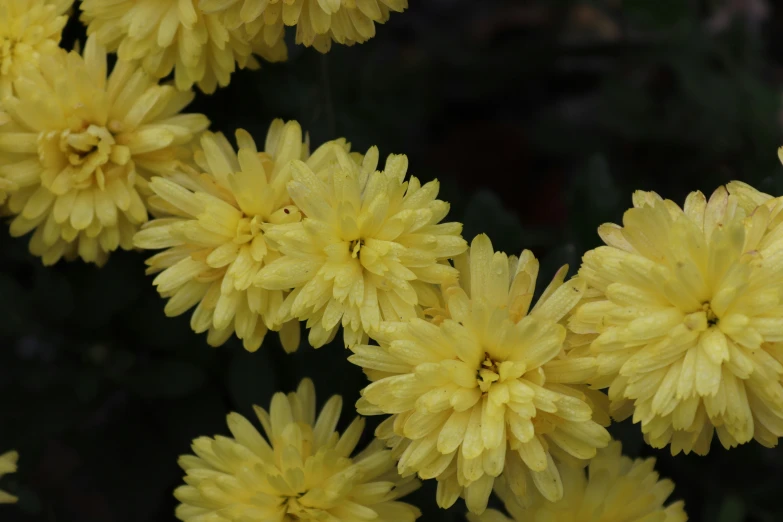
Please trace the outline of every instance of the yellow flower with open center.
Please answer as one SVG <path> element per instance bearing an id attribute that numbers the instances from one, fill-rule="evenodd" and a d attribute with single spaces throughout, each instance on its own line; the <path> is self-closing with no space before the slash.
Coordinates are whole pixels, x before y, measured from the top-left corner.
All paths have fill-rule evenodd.
<path id="1" fill-rule="evenodd" d="M 206 12 L 198 6 L 199 0 L 122 0 L 108 2 L 104 0 L 82 0 L 82 20 L 88 24 L 88 34 L 93 35 L 112 51 L 116 50 L 121 60 L 140 62 L 145 71 L 159 79 L 168 76 L 173 70 L 176 87 L 188 91 L 195 83 L 204 93 L 213 93 L 218 85 L 223 87 L 229 84 L 231 75 L 237 68 L 259 68 L 254 53 L 271 62 L 282 61 L 288 57 L 285 44 L 281 39 L 268 46 L 263 39 L 250 43 L 241 30 L 226 27 L 221 12 Z"/>
<path id="2" fill-rule="evenodd" d="M 448 316 L 434 324 L 418 318 L 402 323 L 384 323 L 374 337 L 381 346 L 355 345 L 350 361 L 364 368 L 372 383 L 364 389 L 357 407 L 361 414 L 392 414 L 375 433 L 395 446 L 400 458 L 398 468 L 402 475 L 417 473 L 422 479 L 438 479 L 438 505 L 448 508 L 463 494 L 470 512 L 481 513 L 485 508 L 496 477 L 504 474 L 518 495 L 525 496 L 529 481 L 549 501 L 558 501 L 564 493 L 557 460 L 571 464 L 595 456 L 597 448 L 608 445 L 610 435 L 596 422 L 591 399 L 579 386 L 593 376 L 596 364 L 590 357 L 568 358 L 565 343 L 567 332 L 561 321 L 580 300 L 587 284 L 577 277 L 565 282 L 566 267 L 562 268 L 530 311 L 539 264 L 528 250 L 518 258 L 494 251 L 487 235 L 474 238 L 468 255 L 454 259 L 460 273 L 459 285 L 448 285 L 444 291 Z"/>
<path id="3" fill-rule="evenodd" d="M 334 160 L 321 166 L 296 161 L 292 165 L 292 181 L 287 185 L 293 202 L 303 213 L 304 219 L 296 224 L 270 226 L 266 235 L 278 245 L 283 256 L 264 267 L 256 277 L 256 284 L 270 290 L 293 290 L 285 302 L 293 316 L 306 321 L 310 329 L 309 340 L 314 347 L 320 347 L 330 340 L 342 323 L 346 346 L 358 343 L 383 320 L 399 320 L 417 317 L 434 292 L 433 287 L 456 277 L 456 270 L 443 261 L 466 250 L 459 223 L 440 223 L 450 210 L 448 203 L 436 199 L 439 187 L 436 180 L 423 185 L 414 177 L 404 182 L 408 166 L 406 156 L 389 156 L 383 171 L 376 171 L 379 151 L 373 146 L 360 163 L 340 147 L 333 147 Z"/>
<path id="4" fill-rule="evenodd" d="M 590 299 L 577 309 L 568 326 L 577 333 L 595 336 L 591 348 L 599 363 L 598 387 L 607 387 L 618 419 L 631 414 L 641 425 L 646 441 L 659 449 L 670 444 L 672 454 L 693 452 L 707 454 L 714 431 L 726 449 L 755 439 L 765 446 L 774 446 L 783 432 L 783 256 L 780 239 L 783 235 L 783 201 L 749 190 L 746 185 L 733 183 L 731 194 L 722 186 L 708 200 L 699 192 L 690 193 L 683 208 L 651 192 L 636 191 L 633 198 L 634 207 L 625 213 L 622 226 L 605 223 L 598 230 L 606 245 L 585 254 L 580 274 L 593 288 Z"/>
<path id="5" fill-rule="evenodd" d="M 301 220 L 301 214 L 287 193 L 286 185 L 290 178 L 289 162 L 295 159 L 307 159 L 310 153 L 298 123 L 275 120 L 269 129 L 264 151 L 260 152 L 247 132 L 237 131 L 238 153 L 222 135 L 206 133 L 201 140 L 202 151 L 195 156 L 203 174 L 183 174 L 164 179 L 155 177 L 149 185 L 157 197 L 151 203 L 162 208 L 169 217 L 149 221 L 136 236 L 133 243 L 141 249 L 166 249 L 148 260 L 148 273 L 160 272 L 154 282 L 162 296 L 170 298 L 164 310 L 168 316 L 178 316 L 195 305 L 190 326 L 198 333 L 208 331 L 208 342 L 215 347 L 221 345 L 235 332 L 247 350 L 254 351 L 260 347 L 268 330 L 279 330 L 284 348 L 290 352 L 298 348 L 300 336 L 299 321 L 284 318 L 280 311 L 285 293 L 280 290 L 268 290 L 252 285 L 253 278 L 264 265 L 280 257 L 276 247 L 265 238 L 264 227 L 268 224 L 294 223 Z"/>
<path id="6" fill-rule="evenodd" d="M 8 210 L 17 215 L 11 225 L 11 235 L 20 236 L 34 230 L 30 243 L 30 251 L 42 257 L 45 264 L 53 264 L 62 257 L 69 259 L 80 257 L 87 262 L 104 263 L 110 252 L 118 248 L 131 249 L 133 235 L 140 224 L 147 220 L 147 211 L 141 196 L 151 175 L 169 175 L 178 169 L 187 144 L 210 123 L 204 115 L 179 113 L 193 98 L 193 92 L 181 92 L 170 86 L 164 86 L 133 65 L 119 61 L 107 79 L 107 53 L 94 38 L 88 38 L 83 57 L 75 52 L 62 52 L 41 57 L 41 71 L 29 64 L 15 81 L 16 94 L 3 102 L 11 121 L 0 125 L 0 163 L 5 177 L 19 186 L 8 201 Z"/>
<path id="7" fill-rule="evenodd" d="M 58 52 L 62 30 L 68 21 L 66 13 L 70 8 L 74 0 L 4 0 L 0 5 L 0 101 L 13 93 L 13 81 L 19 74 L 25 65 L 39 66 L 40 56 Z"/>
<path id="8" fill-rule="evenodd" d="M 392 454 L 377 440 L 355 455 L 351 456 L 362 435 L 364 419 L 357 417 L 340 436 L 335 430 L 340 414 L 342 399 L 335 395 L 327 401 L 320 413 L 316 415 L 315 391 L 311 381 L 305 378 L 295 392 L 274 394 L 269 412 L 256 406 L 255 412 L 267 437 L 262 436 L 246 418 L 234 412 L 227 417 L 232 437 L 200 437 L 193 442 L 192 448 L 195 454 L 181 457 L 178 464 L 186 471 L 185 485 L 175 489 L 175 496 L 182 504 L 175 509 L 177 518 L 186 522 L 216 521 L 241 522 L 252 520 L 289 522 L 300 521 L 342 521 L 373 520 L 379 522 L 411 522 L 420 516 L 420 510 L 398 499 L 419 487 L 417 480 L 400 478 L 396 473 Z"/>

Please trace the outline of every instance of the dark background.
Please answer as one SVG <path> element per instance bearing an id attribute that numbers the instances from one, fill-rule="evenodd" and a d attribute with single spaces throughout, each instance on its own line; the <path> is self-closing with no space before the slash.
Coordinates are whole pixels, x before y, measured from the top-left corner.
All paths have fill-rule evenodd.
<path id="1" fill-rule="evenodd" d="M 770 193 L 783 194 L 783 170 L 775 154 L 781 142 L 781 105 L 783 6 L 771 0 L 540 0 L 411 0 L 411 10 L 390 20 L 369 43 L 351 48 L 335 46 L 329 55 L 291 46 L 290 61 L 236 74 L 230 86 L 209 97 L 199 95 L 191 110 L 206 113 L 221 132 L 243 127 L 261 141 L 272 118 L 298 119 L 315 144 L 344 135 L 360 150 L 377 143 L 382 153 L 408 153 L 413 176 L 442 180 L 441 198 L 452 203 L 451 219 L 464 221 L 466 239 L 486 231 L 498 249 L 513 253 L 530 247 L 542 261 L 542 286 L 565 261 L 575 269 L 582 252 L 599 244 L 595 229 L 603 221 L 619 221 L 634 189 L 654 190 L 680 203 L 689 190 L 711 191 L 731 179 L 745 180 Z M 231 410 L 250 415 L 253 402 L 267 407 L 275 390 L 291 391 L 303 376 L 313 377 L 322 402 L 334 392 L 344 395 L 346 410 L 341 428 L 350 422 L 352 405 L 366 380 L 338 342 L 316 351 L 304 344 L 295 355 L 285 356 L 274 334 L 256 354 L 246 353 L 235 339 L 215 350 L 189 329 L 189 315 L 169 320 L 144 268 L 144 253 L 118 252 L 102 270 L 76 262 L 47 268 L 27 253 L 25 240 L 9 238 L 4 226 L 0 240 L 0 448 L 21 451 L 20 473 L 4 477 L 0 486 L 22 496 L 18 506 L 0 506 L 0 521 L 148 522 L 173 520 L 173 490 L 182 480 L 176 461 L 196 436 L 226 433 L 225 416 Z M 637 427 L 627 422 L 612 428 L 628 455 L 657 456 L 660 474 L 673 479 L 693 522 L 775 522 L 783 520 L 782 489 L 783 449 L 766 450 L 753 442 L 727 453 L 716 441 L 709 456 L 672 456 L 644 445 Z M 422 508 L 425 521 L 464 521 L 462 502 L 447 512 L 436 509 L 433 482 L 408 499 Z M 67 28 L 65 46 L 84 35 L 75 18 Z"/>

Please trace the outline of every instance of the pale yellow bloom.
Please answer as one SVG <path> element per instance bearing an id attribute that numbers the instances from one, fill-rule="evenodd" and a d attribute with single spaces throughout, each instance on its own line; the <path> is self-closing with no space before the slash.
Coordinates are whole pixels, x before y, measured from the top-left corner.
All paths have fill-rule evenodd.
<path id="1" fill-rule="evenodd" d="M 226 24 L 230 27 L 244 27 L 246 33 L 253 38 L 253 42 L 262 42 L 270 47 L 283 39 L 284 26 L 296 26 L 296 43 L 312 46 L 321 52 L 326 52 L 330 49 L 332 41 L 346 45 L 365 42 L 375 35 L 375 23 L 384 24 L 389 18 L 391 12 L 403 12 L 408 6 L 408 0 L 200 0 L 200 7 L 207 12 L 226 12 Z"/>
<path id="2" fill-rule="evenodd" d="M 585 253 L 580 274 L 594 288 L 591 299 L 577 309 L 568 326 L 577 333 L 596 336 L 591 347 L 600 364 L 596 386 L 607 387 L 618 419 L 633 413 L 634 421 L 640 423 L 647 442 L 658 449 L 670 444 L 672 454 L 694 451 L 706 455 L 715 430 L 726 449 L 755 439 L 765 446 L 774 446 L 783 432 L 783 342 L 783 212 L 783 200 L 762 194 L 743 184 L 731 183 L 729 192 L 721 186 L 708 200 L 699 192 L 690 193 L 683 208 L 651 192 L 636 191 L 633 198 L 634 207 L 625 213 L 622 226 L 603 224 L 598 232 L 607 245 Z"/>
<path id="3" fill-rule="evenodd" d="M 75 52 L 62 52 L 41 57 L 41 71 L 29 64 L 15 81 L 16 94 L 3 102 L 11 121 L 0 126 L 0 175 L 19 186 L 8 201 L 8 209 L 17 215 L 11 225 L 11 235 L 20 236 L 34 230 L 30 243 L 30 251 L 42 257 L 45 264 L 53 264 L 62 257 L 69 259 L 79 256 L 86 261 L 103 264 L 112 250 L 132 248 L 132 237 L 139 225 L 147 220 L 147 210 L 140 194 L 146 190 L 147 180 L 153 175 L 168 175 L 177 170 L 185 145 L 210 124 L 204 115 L 179 113 L 193 99 L 193 92 L 178 92 L 174 87 L 161 85 L 135 66 L 119 61 L 107 79 L 107 53 L 94 38 L 88 38 L 83 57 Z"/>
<path id="4" fill-rule="evenodd" d="M 275 245 L 267 242 L 263 229 L 266 224 L 294 223 L 301 220 L 301 214 L 291 201 L 286 189 L 290 176 L 288 165 L 293 159 L 308 159 L 309 152 L 298 123 L 275 120 L 268 131 L 264 152 L 259 152 L 249 134 L 241 130 L 236 135 L 239 149 L 237 154 L 223 135 L 206 133 L 201 140 L 202 151 L 195 158 L 203 174 L 179 174 L 168 179 L 154 178 L 149 186 L 158 197 L 150 202 L 169 217 L 149 221 L 133 240 L 136 247 L 148 249 L 167 249 L 148 260 L 148 273 L 162 272 L 153 280 L 161 295 L 169 298 L 165 311 L 168 316 L 178 316 L 197 304 L 190 324 L 197 333 L 208 331 L 208 342 L 214 346 L 221 345 L 235 332 L 247 350 L 254 351 L 259 348 L 268 330 L 280 330 L 282 344 L 288 352 L 298 349 L 300 328 L 297 320 L 286 320 L 280 312 L 285 292 L 278 290 L 265 290 L 251 284 L 254 277 L 265 264 L 280 257 Z"/>
<path id="5" fill-rule="evenodd" d="M 565 351 L 566 328 L 559 322 L 579 302 L 585 290 L 585 282 L 577 277 L 565 282 L 566 267 L 562 268 L 530 311 L 539 263 L 528 250 L 518 258 L 494 251 L 488 237 L 481 234 L 474 239 L 469 253 L 454 259 L 460 273 L 459 285 L 446 286 L 444 293 L 448 315 L 437 325 L 417 318 L 404 323 L 385 323 L 374 337 L 381 346 L 358 345 L 349 360 L 364 368 L 373 383 L 364 389 L 357 407 L 360 414 L 392 414 L 375 433 L 393 444 L 400 455 L 398 468 L 403 477 L 416 472 L 422 479 L 438 479 L 437 502 L 442 507 L 449 507 L 463 494 L 470 512 L 481 513 L 485 508 L 496 477 L 504 474 L 518 496 L 535 489 L 552 502 L 564 496 L 557 459 L 573 465 L 596 455 L 596 449 L 607 445 L 611 437 L 595 420 L 590 397 L 577 386 L 594 375 L 595 362 L 587 356 L 570 360 Z"/>
<path id="6" fill-rule="evenodd" d="M 188 90 L 195 84 L 206 93 L 213 93 L 219 84 L 222 88 L 228 84 L 235 68 L 258 68 L 259 64 L 254 57 L 254 53 L 271 62 L 287 59 L 285 43 L 280 39 L 267 46 L 263 40 L 251 43 L 240 29 L 226 28 L 221 11 L 206 13 L 198 6 L 198 0 L 82 0 L 82 20 L 88 24 L 88 34 L 95 36 L 112 51 L 116 50 L 120 59 L 130 61 L 139 60 L 146 71 L 157 78 L 164 78 L 174 71 L 175 84 L 181 90 Z"/>
<path id="7" fill-rule="evenodd" d="M 340 147 L 332 146 L 335 160 L 319 164 L 296 162 L 291 165 L 293 180 L 287 185 L 292 199 L 305 216 L 302 222 L 288 225 L 270 226 L 266 235 L 278 245 L 283 257 L 267 265 L 256 277 L 256 284 L 271 290 L 293 290 L 286 300 L 293 316 L 308 321 L 310 345 L 320 347 L 330 340 L 342 322 L 346 346 L 360 342 L 384 320 L 402 320 L 414 318 L 421 314 L 422 307 L 434 294 L 433 285 L 443 283 L 456 277 L 456 270 L 443 261 L 466 250 L 459 223 L 439 223 L 449 211 L 449 204 L 436 198 L 439 187 L 437 180 L 423 185 L 414 177 L 404 182 L 409 162 L 405 156 L 389 155 L 384 171 L 376 171 L 379 151 L 373 146 L 360 163 Z"/>
<path id="8" fill-rule="evenodd" d="M 304 521 L 342 521 L 413 522 L 420 514 L 418 508 L 398 500 L 418 487 L 418 481 L 398 477 L 392 455 L 377 439 L 356 455 L 351 456 L 362 434 L 365 419 L 357 417 L 341 435 L 334 430 L 339 420 L 342 401 L 338 395 L 330 398 L 316 417 L 315 389 L 309 379 L 304 379 L 295 392 L 274 394 L 269 412 L 256 406 L 255 412 L 263 428 L 265 437 L 244 417 L 233 412 L 227 417 L 232 437 L 200 437 L 193 442 L 192 448 L 196 456 L 182 456 L 178 462 L 186 472 L 185 485 L 175 489 L 175 496 L 182 504 L 176 508 L 176 517 L 185 522 L 221 521 L 226 522 L 265 521 L 291 522 Z"/>
<path id="9" fill-rule="evenodd" d="M 6 474 L 15 473 L 17 470 L 17 463 L 19 456 L 16 451 L 11 451 L 0 455 L 0 478 Z M 0 504 L 15 503 L 19 498 L 4 491 L 0 490 Z"/>
<path id="10" fill-rule="evenodd" d="M 597 456 L 591 460 L 586 476 L 584 470 L 577 468 L 563 468 L 562 475 L 564 494 L 562 500 L 552 503 L 536 492 L 524 501 L 515 496 L 504 479 L 500 479 L 496 492 L 503 502 L 510 518 L 493 508 L 480 515 L 468 514 L 468 522 L 532 522 L 536 521 L 557 522 L 684 522 L 688 520 L 682 500 L 666 506 L 666 501 L 674 489 L 674 484 L 668 479 L 659 479 L 658 473 L 654 471 L 655 462 L 653 458 L 632 460 L 622 455 L 620 442 L 613 442 L 606 448 L 598 451 Z"/>
<path id="11" fill-rule="evenodd" d="M 68 21 L 66 13 L 70 8 L 74 0 L 3 0 L 0 4 L 0 101 L 13 93 L 12 82 L 18 76 L 25 65 L 39 66 L 41 56 L 58 52 L 62 30 Z"/>

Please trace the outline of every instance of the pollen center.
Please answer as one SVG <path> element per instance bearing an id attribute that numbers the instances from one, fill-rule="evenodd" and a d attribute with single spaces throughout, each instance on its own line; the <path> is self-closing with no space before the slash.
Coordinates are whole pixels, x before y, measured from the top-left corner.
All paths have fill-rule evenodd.
<path id="1" fill-rule="evenodd" d="M 712 310 L 709 302 L 702 303 L 702 309 L 706 315 L 707 323 L 710 327 L 715 325 L 720 321 L 716 314 Z"/>
<path id="2" fill-rule="evenodd" d="M 491 387 L 492 383 L 497 382 L 500 378 L 499 363 L 493 360 L 490 355 L 485 353 L 485 358 L 481 366 L 477 371 L 477 379 L 478 385 L 482 392 L 487 393 Z"/>
<path id="3" fill-rule="evenodd" d="M 242 244 L 250 242 L 257 236 L 262 234 L 262 228 L 264 221 L 261 216 L 246 216 L 238 221 L 236 235 L 234 242 L 238 244 Z"/>
<path id="4" fill-rule="evenodd" d="M 349 242 L 349 249 L 351 253 L 352 258 L 360 259 L 360 253 L 361 249 L 364 245 L 364 239 L 357 239 Z"/>
<path id="5" fill-rule="evenodd" d="M 106 127 L 85 123 L 78 128 L 47 133 L 40 138 L 39 147 L 43 165 L 51 165 L 58 174 L 68 172 L 61 180 L 59 175 L 50 181 L 51 188 L 56 194 L 58 182 L 67 183 L 69 189 L 86 189 L 96 185 L 104 190 L 107 175 L 111 174 L 115 168 L 128 165 L 131 155 L 128 147 L 117 143 L 114 136 Z"/>

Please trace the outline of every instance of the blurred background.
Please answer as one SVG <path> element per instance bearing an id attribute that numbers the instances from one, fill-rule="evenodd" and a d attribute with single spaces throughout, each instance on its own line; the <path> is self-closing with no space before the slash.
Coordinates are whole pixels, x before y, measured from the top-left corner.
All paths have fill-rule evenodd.
<path id="1" fill-rule="evenodd" d="M 411 0 L 409 12 L 394 15 L 370 43 L 350 48 L 336 46 L 326 56 L 292 45 L 289 62 L 236 73 L 230 86 L 209 97 L 199 94 L 190 111 L 207 113 L 217 130 L 231 134 L 240 126 L 262 141 L 273 117 L 299 120 L 314 144 L 345 135 L 359 151 L 377 143 L 382 153 L 409 154 L 413 176 L 442 181 L 441 198 L 452 203 L 450 219 L 465 222 L 465 238 L 488 232 L 497 248 L 514 254 L 528 247 L 542 260 L 542 286 L 564 262 L 576 269 L 582 252 L 599 244 L 595 228 L 605 221 L 619 222 L 635 189 L 653 190 L 680 203 L 691 189 L 708 192 L 733 179 L 744 180 L 769 193 L 783 195 L 783 169 L 775 154 L 782 137 L 783 3 L 766 0 Z M 21 452 L 20 473 L 4 477 L 0 486 L 22 496 L 18 507 L 0 507 L 0 521 L 152 522 L 173 520 L 173 489 L 182 482 L 177 459 L 198 435 L 227 434 L 224 415 L 233 410 L 250 416 L 252 403 L 267 407 L 274 391 L 291 391 L 302 377 L 313 377 L 321 403 L 335 392 L 344 395 L 344 427 L 366 378 L 348 362 L 340 341 L 316 351 L 304 344 L 295 355 L 286 356 L 273 334 L 257 354 L 246 353 L 235 339 L 216 350 L 189 329 L 189 315 L 169 320 L 144 268 L 144 254 L 119 251 L 102 270 L 76 263 L 47 268 L 27 253 L 26 240 L 12 240 L 0 226 L 0 450 L 15 448 Z M 714 522 L 777 522 L 783 519 L 779 477 L 783 471 L 783 448 L 768 450 L 752 443 L 728 452 L 716 443 L 708 457 L 670 455 L 644 445 L 638 427 L 627 422 L 611 428 L 630 456 L 656 456 L 660 473 L 677 483 L 673 499 L 684 499 L 691 520 Z M 464 521 L 463 501 L 447 512 L 436 508 L 432 482 L 409 499 L 423 509 L 425 521 Z M 64 46 L 84 37 L 84 30 L 75 18 L 68 27 Z"/>

